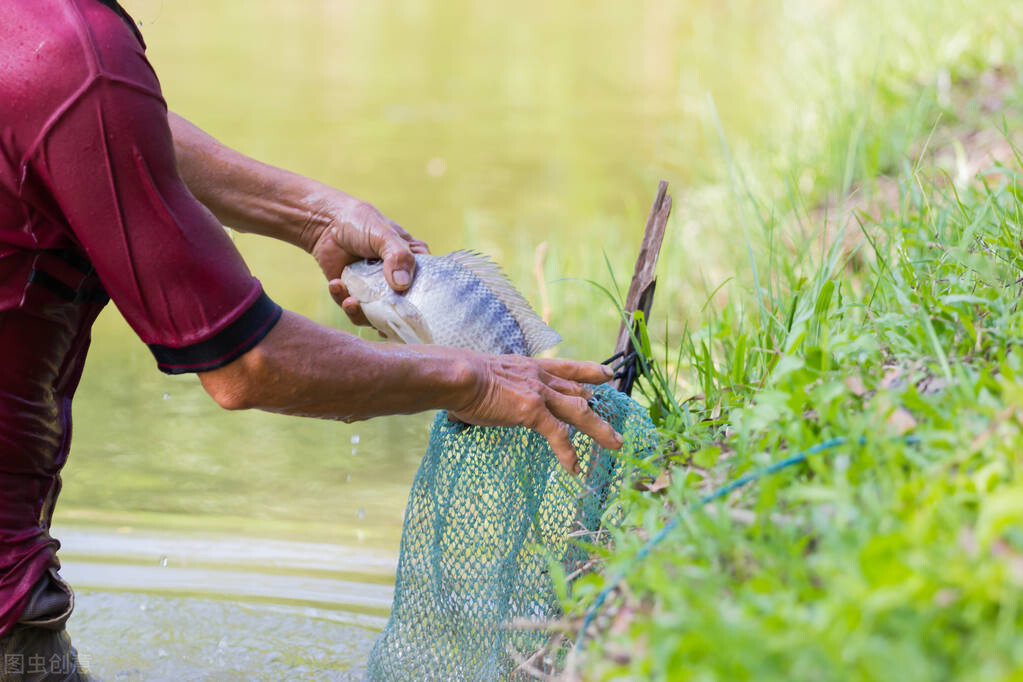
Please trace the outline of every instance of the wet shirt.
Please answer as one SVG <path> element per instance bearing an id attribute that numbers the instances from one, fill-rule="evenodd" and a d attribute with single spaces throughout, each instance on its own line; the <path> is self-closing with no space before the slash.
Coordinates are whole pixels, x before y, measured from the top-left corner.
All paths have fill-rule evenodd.
<path id="1" fill-rule="evenodd" d="M 0 635 L 16 623 L 34 583 L 56 560 L 57 541 L 49 536 L 49 524 L 71 438 L 71 399 L 81 374 L 93 321 L 109 297 L 156 358 L 159 369 L 169 373 L 202 371 L 225 365 L 258 343 L 280 316 L 280 308 L 267 298 L 214 216 L 190 194 L 177 173 L 166 106 L 139 34 L 112 0 L 3 0 L 0 4 Z"/>

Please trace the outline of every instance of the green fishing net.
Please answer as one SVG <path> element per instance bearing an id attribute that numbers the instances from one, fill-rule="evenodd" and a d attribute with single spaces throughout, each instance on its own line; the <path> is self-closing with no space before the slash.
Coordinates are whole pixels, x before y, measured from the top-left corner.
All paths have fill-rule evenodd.
<path id="1" fill-rule="evenodd" d="M 572 435 L 583 473 L 576 477 L 562 470 L 545 438 L 529 429 L 480 427 L 452 423 L 442 411 L 434 422 L 427 451 L 413 482 L 405 517 L 391 617 L 370 655 L 367 680 L 485 680 L 527 678 L 518 665 L 546 644 L 551 634 L 541 625 L 558 616 L 559 608 L 550 566 L 559 563 L 566 576 L 581 568 L 589 557 L 574 539 L 585 539 L 615 516 L 614 501 L 621 484 L 622 456 L 655 447 L 655 431 L 645 410 L 625 395 L 605 385 L 595 388 L 591 406 L 626 439 L 619 452 L 603 450 L 582 433 Z"/>

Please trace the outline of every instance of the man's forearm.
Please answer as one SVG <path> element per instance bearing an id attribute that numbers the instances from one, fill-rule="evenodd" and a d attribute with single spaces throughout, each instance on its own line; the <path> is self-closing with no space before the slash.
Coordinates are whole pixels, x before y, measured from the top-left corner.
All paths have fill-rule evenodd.
<path id="1" fill-rule="evenodd" d="M 225 225 L 243 231 L 273 237 L 297 245 L 312 255 L 329 282 L 331 294 L 356 324 L 366 324 L 354 300 L 346 302 L 347 293 L 339 279 L 344 268 L 362 258 L 381 258 L 384 262 L 385 279 L 397 292 L 409 287 L 415 268 L 415 254 L 428 253 L 427 244 L 415 238 L 371 204 L 315 180 L 259 162 L 231 149 L 176 114 L 170 113 L 169 118 L 179 174 L 193 195 Z"/>
<path id="2" fill-rule="evenodd" d="M 323 204 L 326 196 L 337 191 L 314 180 L 259 162 L 228 147 L 183 118 L 171 112 L 169 118 L 179 173 L 194 196 L 211 210 L 221 223 L 238 230 L 277 238 L 311 251 L 320 232 L 329 221 L 329 217 L 320 213 L 317 207 Z"/>
<path id="3" fill-rule="evenodd" d="M 319 325 L 295 313 L 285 311 L 280 321 L 256 348 L 225 367 L 199 375 L 204 387 L 220 405 L 229 409 L 258 409 L 286 414 L 351 421 L 389 414 L 401 414 L 441 408 L 457 410 L 472 400 L 475 382 L 467 364 L 460 359 L 461 351 L 437 346 L 406 346 L 398 344 L 365 341 L 353 335 Z"/>
<path id="4" fill-rule="evenodd" d="M 388 414 L 410 413 L 437 408 L 447 409 L 457 418 L 468 423 L 489 426 L 526 426 L 544 434 L 567 471 L 578 470 L 569 425 L 577 427 L 606 448 L 620 448 L 623 439 L 587 405 L 591 390 L 582 385 L 601 383 L 612 377 L 610 369 L 597 364 L 511 355 L 498 356 L 442 346 L 411 346 L 365 341 L 343 332 L 321 326 L 286 310 L 281 319 L 256 347 L 224 367 L 199 374 L 205 390 L 222 406 L 229 409 L 253 408 L 288 414 L 350 421 Z"/>

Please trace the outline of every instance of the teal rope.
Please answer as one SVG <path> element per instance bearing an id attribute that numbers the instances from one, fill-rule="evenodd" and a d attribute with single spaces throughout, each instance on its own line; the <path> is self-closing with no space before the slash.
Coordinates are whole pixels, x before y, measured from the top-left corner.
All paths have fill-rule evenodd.
<path id="1" fill-rule="evenodd" d="M 597 613 L 604 604 L 608 597 L 626 576 L 632 570 L 646 558 L 654 548 L 670 534 L 690 511 L 701 508 L 712 501 L 719 499 L 752 482 L 804 461 L 810 456 L 852 442 L 862 446 L 867 440 L 863 437 L 853 440 L 843 437 L 837 437 L 819 443 L 806 450 L 773 463 L 762 469 L 752 472 L 730 482 L 701 498 L 696 504 L 686 508 L 666 524 L 657 534 L 650 538 L 631 560 L 610 582 L 598 595 L 587 611 L 575 645 L 576 649 L 581 651 L 586 634 Z M 908 436 L 900 439 L 904 442 L 911 443 L 920 442 L 916 436 Z"/>

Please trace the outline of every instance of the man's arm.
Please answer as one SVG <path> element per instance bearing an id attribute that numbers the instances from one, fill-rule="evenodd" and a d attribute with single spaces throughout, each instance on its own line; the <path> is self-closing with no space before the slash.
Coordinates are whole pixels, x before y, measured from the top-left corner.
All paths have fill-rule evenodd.
<path id="1" fill-rule="evenodd" d="M 200 204 L 180 180 L 160 100 L 114 83 L 91 92 L 90 97 L 68 111 L 59 127 L 46 137 L 32 165 L 53 194 L 115 303 L 167 372 L 198 372 L 204 387 L 219 404 L 230 409 L 254 408 L 289 414 L 351 420 L 444 407 L 465 422 L 486 425 L 526 425 L 546 435 L 565 468 L 573 469 L 576 455 L 569 440 L 568 423 L 588 433 L 609 448 L 620 442 L 613 430 L 585 405 L 588 391 L 580 382 L 597 383 L 609 378 L 605 369 L 593 363 L 488 355 L 450 348 L 373 343 L 280 309 L 264 295 L 215 218 Z M 118 136 L 105 136 L 103 130 L 118 130 Z M 79 172 L 82 167 L 110 172 Z"/>
<path id="2" fill-rule="evenodd" d="M 440 346 L 415 346 L 365 341 L 346 333 L 321 326 L 286 310 L 281 319 L 257 346 L 223 368 L 198 374 L 206 391 L 226 409 L 258 409 L 286 414 L 353 421 L 388 414 L 412 413 L 432 409 L 447 409 L 463 422 L 496 426 L 526 425 L 547 437 L 560 463 L 570 471 L 577 470 L 575 450 L 571 443 L 568 423 L 590 435 L 603 446 L 614 449 L 622 444 L 620 436 L 588 407 L 589 390 L 579 382 L 598 384 L 610 379 L 611 370 L 596 363 L 514 356 L 496 356 Z"/>
<path id="3" fill-rule="evenodd" d="M 490 355 L 442 347 L 370 343 L 343 332 L 321 326 L 286 310 L 281 319 L 255 348 L 223 367 L 198 374 L 204 387 L 220 406 L 230 409 L 259 409 L 287 414 L 353 421 L 381 415 L 445 409 L 467 423 L 498 426 L 526 425 L 546 436 L 561 463 L 570 471 L 577 466 L 568 428 L 570 423 L 611 449 L 620 446 L 621 438 L 586 405 L 589 392 L 581 383 L 603 383 L 611 373 L 598 364 Z M 256 161 L 223 145 L 181 117 L 169 115 L 178 169 L 189 190 L 226 225 L 290 242 L 314 254 L 331 283 L 331 292 L 353 320 L 360 323 L 361 312 L 337 280 L 343 267 L 361 257 L 383 257 L 388 282 L 397 290 L 408 286 L 414 266 L 413 252 L 424 252 L 427 248 L 373 207 L 321 183 Z"/>
<path id="4" fill-rule="evenodd" d="M 132 35 L 119 21 L 109 23 L 95 47 L 109 77 L 96 79 L 90 88 L 71 91 L 59 118 L 25 153 L 32 194 L 59 207 L 70 229 L 69 240 L 84 252 L 112 300 L 167 374 L 195 372 L 216 401 L 227 408 L 253 408 L 336 419 L 353 419 L 446 406 L 463 420 L 481 424 L 524 424 L 547 435 L 562 461 L 570 468 L 574 459 L 563 418 L 611 448 L 619 442 L 610 427 L 586 407 L 584 381 L 606 380 L 607 372 L 594 364 L 491 356 L 452 349 L 373 344 L 282 310 L 265 294 L 209 208 L 219 211 L 226 223 L 288 239 L 308 247 L 318 212 L 303 197 L 324 187 L 242 157 L 174 117 L 182 152 L 179 160 L 158 81 Z M 328 217 L 317 245 L 328 235 L 344 258 L 390 256 L 395 265 L 411 258 L 412 240 L 358 223 L 352 237 L 338 232 L 344 215 Z M 182 180 L 179 162 L 190 177 L 191 188 Z"/>
<path id="5" fill-rule="evenodd" d="M 194 196 L 212 211 L 221 223 L 237 230 L 273 237 L 293 244 L 310 252 L 329 220 L 318 208 L 333 190 L 311 179 L 256 161 L 224 145 L 182 117 L 169 111 L 168 116 L 179 174 Z"/>
<path id="6" fill-rule="evenodd" d="M 170 112 L 168 116 L 178 170 L 190 192 L 213 213 L 221 223 L 238 230 L 268 236 L 294 244 L 313 255 L 327 278 L 331 295 L 356 324 L 368 325 L 355 299 L 350 298 L 339 278 L 344 267 L 360 258 L 382 258 L 386 278 L 393 288 L 400 290 L 409 287 L 415 266 L 413 254 L 429 252 L 427 246 L 385 216 L 371 204 L 317 181 L 252 159 L 226 146 L 179 115 Z"/>

